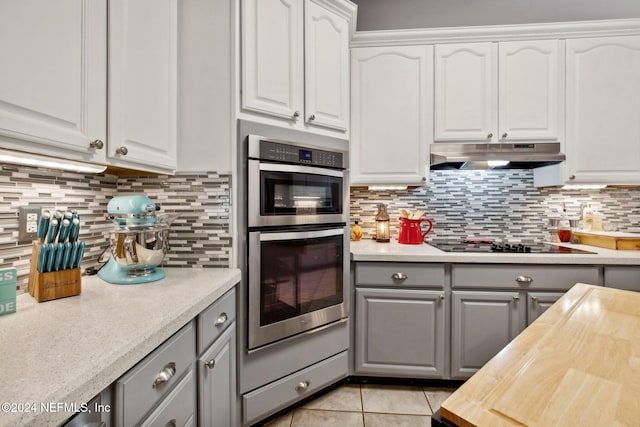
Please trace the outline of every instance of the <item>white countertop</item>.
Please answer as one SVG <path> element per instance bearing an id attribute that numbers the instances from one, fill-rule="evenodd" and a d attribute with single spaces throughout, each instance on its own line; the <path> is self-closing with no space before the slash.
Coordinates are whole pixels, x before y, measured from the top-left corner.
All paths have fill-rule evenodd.
<path id="1" fill-rule="evenodd" d="M 541 254 L 533 253 L 529 254 L 515 253 L 461 253 L 445 252 L 427 244 L 414 245 L 400 244 L 395 240 L 388 243 L 379 243 L 372 239 L 350 242 L 351 261 L 426 262 L 459 263 L 521 263 L 544 264 L 586 264 L 609 265 L 640 265 L 640 251 L 634 250 L 614 250 L 578 244 L 561 244 L 565 246 L 595 252 L 595 254 L 577 254 L 561 253 Z"/>
<path id="2" fill-rule="evenodd" d="M 82 276 L 82 295 L 39 303 L 28 294 L 18 295 L 16 313 L 0 317 L 0 405 L 0 426 L 33 425 L 55 425 L 70 417 L 73 413 L 41 411 L 41 403 L 85 404 L 241 280 L 240 271 L 236 269 L 194 269 L 166 268 L 166 279 L 150 283 L 137 285 L 115 285 L 106 283 L 96 276 Z M 15 409 L 21 409 L 16 413 L 7 412 L 7 403 Z"/>

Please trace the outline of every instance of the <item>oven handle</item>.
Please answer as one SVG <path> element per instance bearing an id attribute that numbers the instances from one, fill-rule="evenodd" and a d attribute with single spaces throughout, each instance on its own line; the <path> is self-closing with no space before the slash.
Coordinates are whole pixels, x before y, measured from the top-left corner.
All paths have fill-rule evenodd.
<path id="1" fill-rule="evenodd" d="M 312 238 L 327 237 L 331 236 L 344 235 L 346 229 L 342 228 L 337 229 L 331 229 L 311 231 L 302 231 L 282 232 L 264 233 L 260 233 L 259 240 L 263 241 L 294 240 L 298 240 Z"/>
<path id="2" fill-rule="evenodd" d="M 264 171 L 286 172 L 297 173 L 302 173 L 318 175 L 322 175 L 343 178 L 345 173 L 343 171 L 317 167 L 301 165 L 292 165 L 277 163 L 267 163 L 259 162 L 259 170 Z"/>

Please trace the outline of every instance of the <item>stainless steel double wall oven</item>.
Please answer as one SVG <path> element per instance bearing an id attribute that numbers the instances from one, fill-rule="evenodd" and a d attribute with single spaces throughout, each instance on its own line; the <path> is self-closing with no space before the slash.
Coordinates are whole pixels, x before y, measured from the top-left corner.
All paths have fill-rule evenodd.
<path id="1" fill-rule="evenodd" d="M 324 326 L 347 317 L 348 303 L 349 260 L 345 250 L 348 246 L 348 205 L 347 153 L 342 151 L 248 135 L 247 160 L 248 301 L 248 350 L 254 349 L 300 333 Z"/>

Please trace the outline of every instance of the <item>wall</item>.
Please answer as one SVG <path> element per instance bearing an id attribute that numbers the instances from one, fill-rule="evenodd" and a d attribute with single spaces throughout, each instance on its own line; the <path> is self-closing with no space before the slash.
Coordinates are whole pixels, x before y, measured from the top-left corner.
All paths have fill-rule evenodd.
<path id="1" fill-rule="evenodd" d="M 358 5 L 357 31 L 466 26 L 518 24 L 630 18 L 640 17 L 640 2 L 635 0 L 462 0 L 351 0 Z"/>
<path id="2" fill-rule="evenodd" d="M 581 204 L 588 202 L 604 215 L 604 224 L 619 231 L 640 232 L 640 188 L 608 188 L 600 190 L 562 190 L 558 188 L 548 188 L 538 189 L 533 186 L 533 174 L 531 170 L 495 170 L 445 171 L 430 171 L 430 185 L 406 191 L 370 191 L 360 188 L 351 188 L 351 224 L 358 220 L 363 229 L 364 238 L 373 238 L 375 217 L 378 203 L 386 203 L 391 220 L 391 237 L 397 237 L 399 210 L 403 208 L 412 211 L 419 209 L 426 212 L 426 217 L 433 220 L 435 226 L 429 236 L 432 239 L 445 239 L 458 240 L 468 237 L 496 237 L 527 242 L 542 241 L 547 235 L 547 217 L 558 216 L 558 211 L 565 202 L 568 215 L 578 217 Z"/>
<path id="3" fill-rule="evenodd" d="M 119 177 L 107 174 L 87 175 L 3 164 L 0 167 L 0 267 L 15 266 L 18 270 L 18 294 L 26 291 L 31 252 L 31 243 L 17 244 L 19 206 L 30 205 L 40 206 L 44 209 L 77 210 L 82 220 L 80 239 L 86 241 L 87 247 L 83 260 L 83 267 L 95 265 L 98 257 L 108 245 L 109 232 L 113 229 L 112 223 L 105 218 L 107 202 L 114 196 L 135 193 L 143 193 L 161 205 L 163 212 L 179 215 L 170 231 L 170 248 L 163 265 L 181 267 L 228 267 L 231 249 L 230 190 L 230 176 L 210 172 L 185 175 L 148 177 L 140 176 Z"/>

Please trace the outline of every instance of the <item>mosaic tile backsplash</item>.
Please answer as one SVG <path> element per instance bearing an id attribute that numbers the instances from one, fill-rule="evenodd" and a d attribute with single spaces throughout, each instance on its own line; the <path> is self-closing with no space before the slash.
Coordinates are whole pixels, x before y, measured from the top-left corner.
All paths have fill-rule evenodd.
<path id="1" fill-rule="evenodd" d="M 31 251 L 31 243 L 17 244 L 19 207 L 27 205 L 40 206 L 44 209 L 77 210 L 82 220 L 80 239 L 85 241 L 87 245 L 82 265 L 84 267 L 95 265 L 98 257 L 108 246 L 108 236 L 113 227 L 112 223 L 105 218 L 107 202 L 114 196 L 138 193 L 143 193 L 162 206 L 162 212 L 178 216 L 172 225 L 169 235 L 169 250 L 162 266 L 183 267 L 228 267 L 231 256 L 230 207 L 230 176 L 212 172 L 208 173 L 170 176 L 131 176 L 119 177 L 107 174 L 87 175 L 3 164 L 0 167 L 0 267 L 16 267 L 18 271 L 18 293 L 25 293 L 27 285 Z"/>
<path id="2" fill-rule="evenodd" d="M 385 203 L 390 216 L 391 236 L 397 238 L 399 210 L 404 208 L 412 212 L 419 209 L 426 212 L 425 216 L 433 221 L 434 227 L 428 238 L 458 240 L 470 237 L 503 238 L 515 241 L 532 242 L 544 240 L 548 236 L 547 221 L 549 217 L 558 216 L 564 202 L 568 216 L 578 217 L 581 205 L 588 203 L 602 214 L 605 227 L 610 230 L 640 232 L 640 188 L 607 188 L 599 190 L 565 190 L 557 188 L 534 188 L 533 183 L 533 172 L 529 170 L 514 170 L 451 170 L 431 171 L 428 186 L 404 191 L 371 191 L 361 188 L 351 188 L 351 225 L 357 220 L 363 229 L 363 238 L 375 238 L 374 223 L 378 203 Z"/>

